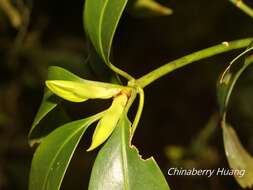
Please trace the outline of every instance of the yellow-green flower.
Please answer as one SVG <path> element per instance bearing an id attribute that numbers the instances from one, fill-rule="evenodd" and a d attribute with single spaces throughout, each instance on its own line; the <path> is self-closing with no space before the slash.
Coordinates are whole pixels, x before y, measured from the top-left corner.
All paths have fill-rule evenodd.
<path id="1" fill-rule="evenodd" d="M 53 80 L 49 80 L 45 82 L 47 86 L 53 93 L 69 101 L 76 102 L 81 102 L 85 101 L 89 99 L 106 99 L 113 98 L 112 105 L 105 111 L 103 116 L 98 123 L 94 132 L 92 139 L 92 143 L 90 147 L 87 151 L 91 151 L 103 143 L 110 136 L 117 124 L 120 118 L 124 111 L 126 104 L 128 100 L 129 92 L 130 92 L 128 87 L 106 83 L 92 81 L 86 80 L 76 82 L 76 81 Z"/>
<path id="2" fill-rule="evenodd" d="M 106 111 L 104 115 L 98 123 L 94 132 L 92 139 L 92 143 L 88 150 L 86 151 L 90 151 L 96 148 L 104 142 L 105 142 L 108 137 L 110 136 L 117 124 L 120 118 L 124 111 L 128 98 L 126 94 L 124 93 L 121 94 L 115 97 L 110 108 Z"/>
<path id="3" fill-rule="evenodd" d="M 46 81 L 46 84 L 49 89 L 54 93 L 64 99 L 74 102 L 82 102 L 87 100 L 88 99 L 106 99 L 111 98 L 119 93 L 121 90 L 120 86 L 112 85 L 109 84 L 84 80 L 81 82 L 72 81 L 56 80 L 48 80 L 50 81 Z"/>

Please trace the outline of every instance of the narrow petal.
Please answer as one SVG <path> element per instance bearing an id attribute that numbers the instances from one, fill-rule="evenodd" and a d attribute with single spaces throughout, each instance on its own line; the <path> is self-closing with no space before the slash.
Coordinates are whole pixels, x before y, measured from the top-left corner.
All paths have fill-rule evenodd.
<path id="1" fill-rule="evenodd" d="M 87 151 L 90 151 L 96 148 L 104 142 L 105 142 L 108 137 L 110 136 L 117 124 L 123 112 L 128 99 L 126 94 L 122 94 L 116 97 L 115 97 L 111 106 L 106 112 L 104 116 L 102 118 L 98 123 L 93 135 L 92 139 L 92 143 L 90 147 Z"/>
<path id="2" fill-rule="evenodd" d="M 65 81 L 61 80 L 51 80 L 46 82 L 47 87 L 52 91 L 52 92 L 66 100 L 74 102 L 82 102 L 87 100 L 88 99 L 108 99 L 114 96 L 118 93 L 120 92 L 120 88 L 115 88 L 103 87 L 99 86 L 99 82 L 97 86 L 95 81 L 91 83 L 87 82 L 87 83 L 83 82 Z"/>

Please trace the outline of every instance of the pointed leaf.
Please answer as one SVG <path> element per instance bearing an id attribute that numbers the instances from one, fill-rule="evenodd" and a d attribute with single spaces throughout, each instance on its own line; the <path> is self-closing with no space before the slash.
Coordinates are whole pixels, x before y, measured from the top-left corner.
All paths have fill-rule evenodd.
<path id="1" fill-rule="evenodd" d="M 245 175 L 241 176 L 236 175 L 234 176 L 238 183 L 244 188 L 251 188 L 253 185 L 253 159 L 249 154 L 243 147 L 236 133 L 232 127 L 228 126 L 224 126 L 222 127 L 223 131 L 223 137 L 226 154 L 230 167 L 235 170 L 245 170 Z"/>
<path id="2" fill-rule="evenodd" d="M 60 102 L 60 99 L 51 92 L 46 89 L 45 88 L 45 93 L 42 102 L 38 111 L 36 115 L 30 131 L 29 134 L 30 145 L 32 145 L 37 142 L 40 142 L 41 138 L 46 135 L 50 131 L 49 127 L 51 127 L 52 126 L 48 125 L 52 119 L 54 122 L 54 126 L 58 126 L 61 125 L 67 121 L 66 116 L 62 110 L 59 106 Z M 60 67 L 53 66 L 49 68 L 48 75 L 48 79 L 51 80 L 57 80 L 61 79 L 62 80 L 77 81 L 81 81 L 82 79 L 70 72 Z M 46 117 L 49 113 L 50 111 L 51 117 Z"/>
<path id="3" fill-rule="evenodd" d="M 236 83 L 240 76 L 243 72 L 253 61 L 252 57 L 253 47 L 253 43 L 251 43 L 247 49 L 233 60 L 222 75 L 218 83 L 217 89 L 218 101 L 220 109 L 221 119 L 221 123 L 223 131 L 223 138 L 226 154 L 229 164 L 232 169 L 245 170 L 245 175 L 241 177 L 239 176 L 234 176 L 237 181 L 243 188 L 250 187 L 253 185 L 253 158 L 249 154 L 243 147 L 238 138 L 234 130 L 229 126 L 227 126 L 226 118 L 226 114 L 228 105 L 231 95 L 233 89 Z"/>
<path id="4" fill-rule="evenodd" d="M 138 150 L 134 147 L 129 145 L 130 137 L 130 123 L 127 118 L 126 114 L 123 115 L 113 133 L 99 153 L 94 164 L 90 181 L 89 186 L 89 190 L 144 190 L 169 190 L 169 187 L 163 175 L 158 166 L 153 158 L 147 160 L 143 160 L 138 154 Z"/>
<path id="5" fill-rule="evenodd" d="M 30 174 L 29 185 L 29 190 L 56 190 L 60 189 L 60 186 L 68 166 L 70 161 L 77 146 L 81 138 L 88 126 L 94 122 L 102 116 L 99 114 L 94 116 L 84 119 L 72 122 L 64 125 L 58 128 L 43 139 L 36 151 L 33 158 L 32 163 Z"/>
<path id="6" fill-rule="evenodd" d="M 90 151 L 96 148 L 107 140 L 107 139 L 111 134 L 116 126 L 123 112 L 128 99 L 126 94 L 122 94 L 116 97 L 115 97 L 111 106 L 105 113 L 101 120 L 99 121 L 97 126 L 94 132 L 92 139 L 92 143 L 90 147 L 87 151 Z"/>
<path id="7" fill-rule="evenodd" d="M 86 32 L 95 48 L 105 63 L 110 64 L 110 60 L 111 47 L 113 39 L 118 23 L 127 4 L 127 0 L 86 0 L 84 10 L 84 25 Z"/>

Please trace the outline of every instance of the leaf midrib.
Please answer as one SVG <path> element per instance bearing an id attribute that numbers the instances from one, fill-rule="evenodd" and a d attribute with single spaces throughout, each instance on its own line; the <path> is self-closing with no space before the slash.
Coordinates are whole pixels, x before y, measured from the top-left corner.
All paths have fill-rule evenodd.
<path id="1" fill-rule="evenodd" d="M 125 148 L 126 146 L 125 131 L 125 126 L 120 126 L 123 127 L 124 127 L 124 129 L 120 129 L 122 130 L 121 135 L 122 138 L 121 139 L 123 140 L 121 145 L 122 145 L 121 149 L 121 153 L 123 164 L 122 169 L 123 169 L 124 185 L 124 189 L 127 190 L 129 189 L 129 180 L 128 182 L 129 177 L 127 173 L 128 168 L 127 157 L 127 152 Z"/>
<path id="2" fill-rule="evenodd" d="M 101 11 L 101 15 L 99 19 L 98 34 L 99 34 L 98 36 L 99 48 L 102 55 L 102 57 L 105 61 L 105 63 L 109 65 L 109 66 L 113 64 L 110 63 L 109 57 L 111 49 L 112 41 L 115 31 L 115 27 L 113 27 L 113 34 L 110 38 L 109 41 L 110 45 L 109 43 L 108 55 L 106 57 L 104 50 L 103 52 L 102 37 L 102 25 L 104 18 L 105 12 L 108 5 L 109 0 L 105 0 L 105 3 Z M 126 0 L 123 6 L 124 8 L 120 10 L 120 15 L 122 15 L 122 11 L 123 11 L 127 3 L 127 0 Z M 117 18 L 116 25 L 118 25 L 118 23 L 120 19 L 121 18 Z"/>
<path id="3" fill-rule="evenodd" d="M 100 16 L 101 15 L 99 19 L 98 34 L 99 34 L 98 36 L 99 46 L 102 56 L 106 63 L 106 64 L 110 64 L 106 62 L 108 61 L 107 58 L 105 56 L 103 49 L 102 42 L 102 34 L 101 36 L 102 32 L 101 33 L 102 29 L 102 24 L 104 16 L 105 11 L 108 4 L 108 1 L 110 0 L 105 0 L 105 3 L 103 7 L 102 8 L 101 12 Z"/>
<path id="4" fill-rule="evenodd" d="M 84 128 L 84 127 L 89 125 L 89 122 L 88 122 L 84 124 L 71 135 L 67 138 L 65 142 L 61 145 L 59 149 L 57 150 L 60 150 L 56 152 L 55 157 L 54 157 L 52 162 L 51 163 L 49 168 L 48 166 L 49 170 L 47 172 L 42 188 L 43 187 L 42 189 L 44 189 L 45 186 L 48 179 L 51 168 L 51 167 L 55 161 L 62 149 L 71 138 L 73 138 L 73 136 L 75 136 L 78 132 Z M 63 178 L 61 178 L 60 183 L 61 184 Z M 64 175 L 66 171 L 65 171 L 63 175 L 61 176 L 65 176 Z M 73 153 L 72 154 L 73 156 Z"/>

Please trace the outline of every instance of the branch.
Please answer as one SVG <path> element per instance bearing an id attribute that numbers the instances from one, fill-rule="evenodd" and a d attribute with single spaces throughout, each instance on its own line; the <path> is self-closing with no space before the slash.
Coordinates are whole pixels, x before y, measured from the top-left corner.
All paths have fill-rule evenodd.
<path id="1" fill-rule="evenodd" d="M 251 8 L 247 5 L 241 0 L 229 0 L 230 2 L 234 4 L 237 8 L 241 9 L 242 11 L 248 15 L 253 18 L 253 9 Z"/>
<path id="2" fill-rule="evenodd" d="M 206 58 L 219 54 L 230 51 L 236 49 L 243 48 L 249 45 L 249 44 L 253 39 L 253 38 L 245 38 L 247 39 L 243 39 L 230 42 L 224 42 L 221 44 L 207 48 L 208 49 L 201 50 L 186 56 L 180 58 L 170 62 L 156 69 L 145 75 L 137 80 L 138 85 L 143 88 L 156 80 L 169 73 L 173 71 L 189 64 L 205 58 Z"/>

